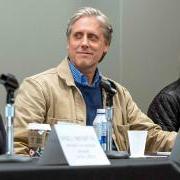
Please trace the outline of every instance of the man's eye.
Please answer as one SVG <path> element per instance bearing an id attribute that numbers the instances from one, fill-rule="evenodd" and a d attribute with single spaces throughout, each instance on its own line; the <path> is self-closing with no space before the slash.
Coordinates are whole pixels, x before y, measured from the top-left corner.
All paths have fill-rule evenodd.
<path id="1" fill-rule="evenodd" d="M 81 33 L 78 33 L 74 34 L 74 36 L 76 39 L 80 39 L 82 36 L 82 34 Z"/>
<path id="2" fill-rule="evenodd" d="M 98 40 L 98 36 L 97 36 L 94 34 L 89 34 L 89 39 L 93 41 L 97 41 Z"/>

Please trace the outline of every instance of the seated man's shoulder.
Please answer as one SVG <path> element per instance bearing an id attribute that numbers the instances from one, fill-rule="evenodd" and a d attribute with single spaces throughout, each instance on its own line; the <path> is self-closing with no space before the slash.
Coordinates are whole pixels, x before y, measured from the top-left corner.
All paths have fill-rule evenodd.
<path id="1" fill-rule="evenodd" d="M 27 77 L 24 79 L 24 82 L 32 82 L 41 83 L 39 84 L 47 82 L 51 82 L 55 80 L 55 77 L 57 77 L 57 70 L 56 68 L 52 68 L 50 69 L 49 69 L 43 72 Z"/>
<path id="2" fill-rule="evenodd" d="M 159 95 L 174 95 L 178 94 L 179 96 L 180 92 L 180 79 L 177 80 L 171 83 L 165 87 L 160 91 Z"/>
<path id="3" fill-rule="evenodd" d="M 68 68 L 68 63 L 66 59 L 64 59 L 59 65 L 55 67 L 42 72 L 26 78 L 25 77 L 24 81 L 31 81 L 36 82 L 41 84 L 44 83 L 48 83 L 52 84 L 56 82 L 58 82 L 59 75 L 60 77 L 61 75 L 63 79 L 64 78 L 67 76 L 68 72 L 69 72 L 67 66 Z"/>

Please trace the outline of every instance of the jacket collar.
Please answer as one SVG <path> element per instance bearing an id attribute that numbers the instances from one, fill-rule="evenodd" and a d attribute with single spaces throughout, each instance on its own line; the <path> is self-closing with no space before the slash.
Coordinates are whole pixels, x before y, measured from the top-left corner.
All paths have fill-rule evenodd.
<path id="1" fill-rule="evenodd" d="M 68 86 L 75 86 L 75 82 L 74 81 L 73 76 L 69 67 L 69 61 L 67 57 L 57 66 L 57 72 L 60 78 L 61 78 L 65 80 Z"/>

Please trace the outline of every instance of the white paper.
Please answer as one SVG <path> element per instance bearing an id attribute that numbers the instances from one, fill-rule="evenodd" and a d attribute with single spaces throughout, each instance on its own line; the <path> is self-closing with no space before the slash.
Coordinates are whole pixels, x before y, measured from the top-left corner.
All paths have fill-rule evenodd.
<path id="1" fill-rule="evenodd" d="M 157 155 L 168 156 L 172 155 L 171 154 L 171 152 L 157 152 Z"/>
<path id="2" fill-rule="evenodd" d="M 131 158 L 153 158 L 151 159 L 161 157 L 162 158 L 166 158 L 168 156 L 164 155 L 145 155 L 133 156 L 133 155 L 129 157 Z"/>
<path id="3" fill-rule="evenodd" d="M 109 165 L 110 163 L 105 154 L 99 143 L 96 135 L 94 130 L 92 126 L 86 126 L 62 124 L 60 123 L 55 125 L 55 128 L 61 145 L 65 156 L 67 160 L 69 165 L 74 166 L 95 165 Z"/>

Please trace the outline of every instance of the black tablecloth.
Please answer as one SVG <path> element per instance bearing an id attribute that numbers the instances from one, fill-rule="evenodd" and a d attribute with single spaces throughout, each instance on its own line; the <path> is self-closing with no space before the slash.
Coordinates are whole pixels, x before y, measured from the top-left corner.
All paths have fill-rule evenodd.
<path id="1" fill-rule="evenodd" d="M 45 180 L 80 180 L 119 180 L 137 179 L 158 180 L 180 180 L 180 166 L 167 159 L 120 159 L 118 160 L 111 160 L 111 165 L 107 166 L 92 166 L 74 167 L 57 165 L 51 166 L 43 166 L 38 164 L 37 161 L 22 163 L 0 163 L 0 180 L 23 180 L 30 179 L 34 180 L 38 179 Z"/>

